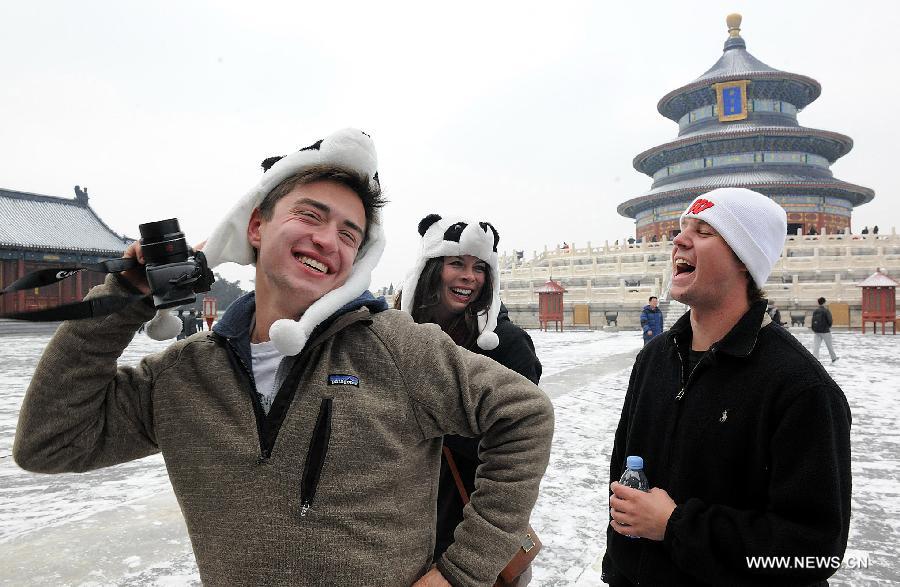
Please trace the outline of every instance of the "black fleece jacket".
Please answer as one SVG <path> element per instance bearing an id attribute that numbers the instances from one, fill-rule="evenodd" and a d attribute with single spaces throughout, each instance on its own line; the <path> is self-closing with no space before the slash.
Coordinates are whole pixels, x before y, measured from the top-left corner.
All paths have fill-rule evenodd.
<path id="1" fill-rule="evenodd" d="M 652 340 L 636 358 L 611 457 L 610 481 L 619 480 L 626 455 L 642 455 L 651 486 L 664 488 L 678 505 L 670 517 L 663 542 L 626 538 L 607 528 L 607 549 L 603 562 L 603 579 L 612 585 L 821 585 L 836 569 L 847 543 L 851 501 L 850 410 L 843 392 L 805 348 L 782 327 L 765 320 L 765 302 L 756 302 L 723 339 L 713 345 L 689 374 L 685 368 L 692 335 L 688 313 L 665 335 Z M 750 568 L 746 556 L 791 556 L 791 568 L 772 569 Z M 827 557 L 819 565 L 796 564 L 794 557 Z"/>
<path id="2" fill-rule="evenodd" d="M 486 356 L 531 380 L 534 384 L 538 384 L 543 367 L 536 355 L 533 342 L 528 334 L 521 328 L 510 321 L 507 309 L 501 304 L 496 331 L 500 341 L 498 347 L 490 351 L 484 351 L 476 346 L 472 351 Z M 437 521 L 434 559 L 437 560 L 453 541 L 453 533 L 456 527 L 463 519 L 463 505 L 453 477 L 448 467 L 446 460 L 442 455 L 440 480 L 437 504 Z M 451 450 L 467 491 L 470 495 L 475 489 L 475 473 L 480 461 L 478 457 L 479 438 L 470 438 L 451 435 L 444 437 L 444 444 Z"/>

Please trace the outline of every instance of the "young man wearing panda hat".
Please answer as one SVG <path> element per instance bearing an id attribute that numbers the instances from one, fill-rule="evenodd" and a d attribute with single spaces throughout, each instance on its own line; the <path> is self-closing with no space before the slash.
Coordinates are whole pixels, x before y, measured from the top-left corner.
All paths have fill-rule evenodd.
<path id="1" fill-rule="evenodd" d="M 264 176 L 213 231 L 203 249 L 212 267 L 227 261 L 256 265 L 256 291 L 234 302 L 211 332 L 198 333 L 131 367 L 117 367 L 116 360 L 142 323 L 155 314 L 150 303 L 139 302 L 106 318 L 63 323 L 45 350 L 23 403 L 13 454 L 20 467 L 37 472 L 87 471 L 161 452 L 188 528 L 201 577 L 206 584 L 378 585 L 491 585 L 518 548 L 548 460 L 553 425 L 552 406 L 539 388 L 488 359 L 460 349 L 431 326 L 417 325 L 404 313 L 390 310 L 367 291 L 370 275 L 385 245 L 380 220 L 381 199 L 373 141 L 364 133 L 348 128 L 286 157 L 266 160 Z M 435 505 L 442 439 L 446 433 L 485 437 L 483 479 L 453 543 L 432 569 Z M 147 288 L 138 275 L 111 276 L 88 296 L 106 295 Z M 150 324 L 161 337 L 167 327 L 159 317 Z"/>

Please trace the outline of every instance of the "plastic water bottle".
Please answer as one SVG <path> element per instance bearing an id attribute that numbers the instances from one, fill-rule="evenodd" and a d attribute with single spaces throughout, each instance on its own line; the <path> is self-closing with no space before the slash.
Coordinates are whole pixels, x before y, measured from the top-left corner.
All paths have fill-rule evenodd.
<path id="1" fill-rule="evenodd" d="M 628 456 L 626 460 L 626 468 L 621 477 L 619 482 L 625 486 L 643 491 L 650 492 L 650 487 L 649 482 L 643 470 L 644 466 L 642 457 L 638 456 Z"/>

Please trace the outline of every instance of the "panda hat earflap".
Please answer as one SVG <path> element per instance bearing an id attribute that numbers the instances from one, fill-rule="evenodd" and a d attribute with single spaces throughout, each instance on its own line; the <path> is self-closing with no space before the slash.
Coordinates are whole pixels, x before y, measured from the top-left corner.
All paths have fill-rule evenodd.
<path id="1" fill-rule="evenodd" d="M 308 169 L 323 166 L 346 170 L 367 178 L 371 184 L 378 185 L 377 158 L 372 138 L 360 130 L 351 128 L 338 131 L 324 139 L 287 156 L 267 158 L 263 163 L 264 174 L 258 184 L 236 203 L 214 229 L 203 248 L 208 263 L 211 268 L 227 262 L 249 265 L 255 263 L 254 251 L 247 238 L 247 229 L 252 212 L 275 187 L 291 176 Z M 283 319 L 275 322 L 270 329 L 269 336 L 277 350 L 283 354 L 291 356 L 300 352 L 316 326 L 343 306 L 357 298 L 368 289 L 372 272 L 384 251 L 385 241 L 379 211 L 376 207 L 368 226 L 366 242 L 359 249 L 351 273 L 343 285 L 329 292 L 310 306 L 298 320 Z M 165 324 L 171 318 L 180 323 L 178 319 L 167 312 L 160 312 L 147 325 L 148 335 L 159 340 L 174 337 L 180 330 L 170 333 Z"/>
<path id="2" fill-rule="evenodd" d="M 451 218 L 443 218 L 436 214 L 430 214 L 420 221 L 418 230 L 422 238 L 421 247 L 415 265 L 409 273 L 402 288 L 401 310 L 411 314 L 417 285 L 428 259 L 439 257 L 471 255 L 485 262 L 489 268 L 492 286 L 490 307 L 477 316 L 479 333 L 476 344 L 483 350 L 491 350 L 499 346 L 499 339 L 495 331 L 500 308 L 500 285 L 497 246 L 499 242 L 499 236 L 495 228 L 488 222 L 477 222 L 455 217 Z"/>

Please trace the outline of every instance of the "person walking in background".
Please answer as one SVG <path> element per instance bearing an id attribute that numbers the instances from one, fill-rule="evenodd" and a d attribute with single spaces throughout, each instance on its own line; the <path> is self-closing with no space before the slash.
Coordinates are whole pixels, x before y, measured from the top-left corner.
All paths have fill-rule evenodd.
<path id="1" fill-rule="evenodd" d="M 188 317 L 186 321 L 184 334 L 186 338 L 201 330 L 198 319 L 196 309 L 190 309 Z"/>
<path id="2" fill-rule="evenodd" d="M 825 305 L 826 300 L 823 296 L 817 299 L 819 306 L 814 310 L 812 318 L 811 328 L 814 333 L 812 353 L 818 360 L 821 343 L 824 341 L 830 356 L 832 364 L 839 359 L 834 350 L 831 332 L 831 328 L 833 321 L 831 312 Z"/>
<path id="3" fill-rule="evenodd" d="M 650 340 L 662 333 L 663 327 L 663 315 L 658 306 L 659 301 L 657 296 L 650 296 L 648 305 L 645 305 L 641 312 L 640 321 L 643 333 L 643 341 L 645 346 Z"/>
<path id="4" fill-rule="evenodd" d="M 780 325 L 784 325 L 784 323 L 781 319 L 780 311 L 772 301 L 768 302 L 767 312 L 774 323 Z"/>
<path id="5" fill-rule="evenodd" d="M 177 335 L 176 340 L 181 340 L 187 337 L 185 333 L 188 327 L 187 323 L 188 319 L 184 314 L 184 309 L 178 309 L 176 317 L 181 321 L 182 327 L 181 332 Z"/>

